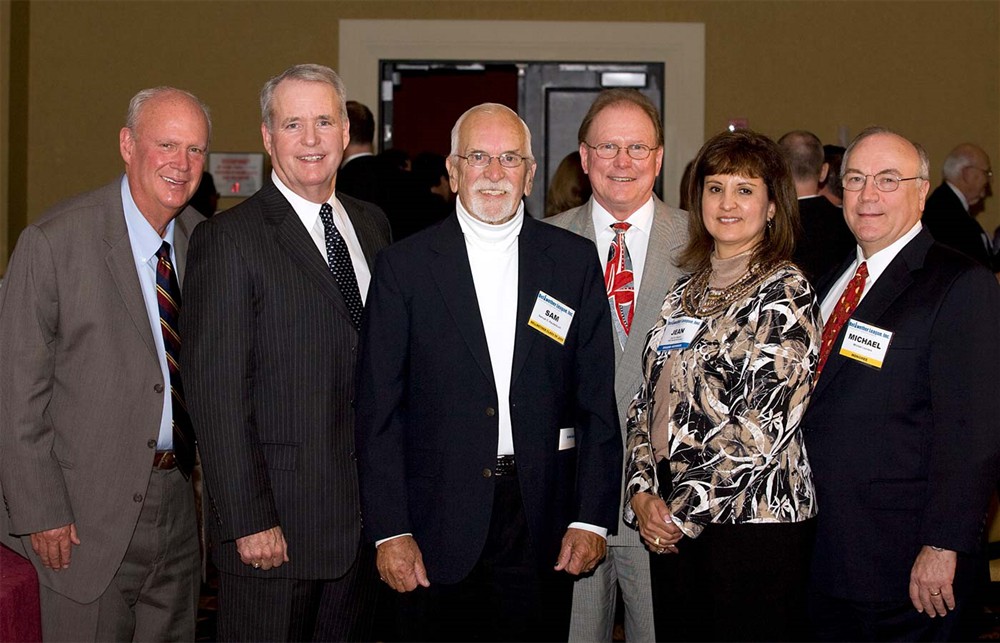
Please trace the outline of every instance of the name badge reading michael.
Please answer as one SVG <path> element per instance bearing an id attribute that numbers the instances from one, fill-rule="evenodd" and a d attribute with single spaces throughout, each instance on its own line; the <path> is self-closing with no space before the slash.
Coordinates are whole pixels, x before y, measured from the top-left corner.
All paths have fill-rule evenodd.
<path id="1" fill-rule="evenodd" d="M 657 349 L 659 353 L 686 348 L 691 344 L 702 325 L 702 320 L 692 317 L 679 317 L 669 319 L 666 324 L 662 333 L 659 345 Z"/>
<path id="2" fill-rule="evenodd" d="M 554 340 L 560 344 L 564 344 L 575 311 L 556 299 L 539 290 L 535 305 L 529 318 L 528 325 Z"/>
<path id="3" fill-rule="evenodd" d="M 881 368 L 893 334 L 892 332 L 859 322 L 852 319 L 847 322 L 844 340 L 839 354 L 876 368 Z"/>

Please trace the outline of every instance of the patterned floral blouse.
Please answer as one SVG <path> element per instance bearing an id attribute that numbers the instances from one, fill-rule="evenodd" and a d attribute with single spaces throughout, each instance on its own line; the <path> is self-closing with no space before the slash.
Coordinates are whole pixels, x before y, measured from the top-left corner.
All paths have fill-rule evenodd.
<path id="1" fill-rule="evenodd" d="M 684 289 L 698 275 L 682 277 L 665 299 L 659 321 L 648 334 L 644 362 L 644 382 L 630 406 L 627 417 L 627 483 L 623 516 L 626 523 L 637 529 L 637 519 L 630 502 L 635 494 L 642 492 L 657 494 L 656 461 L 668 455 L 674 484 L 667 503 L 675 522 L 688 537 L 697 537 L 708 523 L 786 523 L 803 521 L 816 515 L 815 492 L 799 426 L 811 392 L 821 339 L 820 314 L 813 288 L 796 266 L 786 263 L 757 276 L 746 295 L 720 309 L 700 316 L 700 325 L 687 348 L 659 350 L 668 320 L 693 316 L 690 303 L 685 313 Z M 667 425 L 667 454 L 653 452 L 652 426 Z M 655 393 L 658 385 L 669 386 L 669 395 Z M 669 364 L 665 382 L 659 382 L 665 364 Z"/>

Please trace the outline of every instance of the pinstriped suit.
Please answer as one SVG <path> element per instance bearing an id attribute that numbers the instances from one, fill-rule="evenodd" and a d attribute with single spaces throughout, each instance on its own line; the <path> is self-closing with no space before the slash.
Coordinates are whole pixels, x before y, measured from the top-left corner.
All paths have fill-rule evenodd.
<path id="1" fill-rule="evenodd" d="M 580 640 L 611 640 L 614 610 L 615 582 L 621 583 L 626 605 L 626 637 L 630 640 L 652 640 L 653 629 L 649 579 L 648 557 L 637 532 L 620 522 L 617 534 L 609 537 L 608 558 L 598 566 L 594 574 L 575 583 L 573 613 L 569 638 Z M 668 206 L 654 196 L 654 214 L 643 275 L 637 297 L 631 332 L 624 348 L 619 343 L 613 327 L 609 329 L 616 341 L 615 386 L 618 411 L 624 438 L 625 414 L 642 381 L 642 358 L 647 331 L 656 323 L 666 293 L 683 273 L 674 262 L 688 240 L 687 216 L 685 212 Z M 545 221 L 576 233 L 594 242 L 596 238 L 591 211 L 592 199 L 585 204 L 550 218 Z M 603 264 L 607 257 L 600 257 Z"/>
<path id="2" fill-rule="evenodd" d="M 191 413 L 205 471 L 207 530 L 216 564 L 223 572 L 257 578 L 336 579 L 348 572 L 358 555 L 361 533 L 354 447 L 352 402 L 357 335 L 344 300 L 326 262 L 292 208 L 270 180 L 257 194 L 233 209 L 207 221 L 192 237 L 181 332 L 186 341 L 181 358 Z M 234 539 L 269 529 L 280 524 L 287 542 L 290 561 L 270 571 L 255 570 L 241 563 Z M 339 194 L 370 266 L 390 238 L 388 221 L 376 206 Z"/>

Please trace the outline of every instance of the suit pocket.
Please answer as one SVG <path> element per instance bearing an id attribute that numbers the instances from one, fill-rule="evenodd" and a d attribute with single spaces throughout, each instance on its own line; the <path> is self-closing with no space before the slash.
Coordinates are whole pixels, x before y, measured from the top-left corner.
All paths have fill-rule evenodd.
<path id="1" fill-rule="evenodd" d="M 297 469 L 299 453 L 299 444 L 291 443 L 262 443 L 262 448 L 268 468 L 274 470 L 294 471 Z"/>
<path id="2" fill-rule="evenodd" d="M 910 511 L 922 509 L 926 504 L 926 480 L 920 479 L 905 479 L 901 480 L 874 480 L 869 483 L 867 503 L 869 508 L 879 510 L 889 510 Z"/>

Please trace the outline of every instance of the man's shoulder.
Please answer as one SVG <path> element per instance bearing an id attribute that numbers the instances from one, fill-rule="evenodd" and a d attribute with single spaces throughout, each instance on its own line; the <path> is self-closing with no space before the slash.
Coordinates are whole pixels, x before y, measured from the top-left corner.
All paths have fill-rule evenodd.
<path id="1" fill-rule="evenodd" d="M 56 229 L 64 225 L 75 225 L 96 221 L 96 218 L 81 216 L 88 212 L 95 213 L 123 211 L 120 198 L 120 178 L 96 189 L 70 197 L 49 208 L 33 222 L 34 226 L 50 229 Z M 111 207 L 117 205 L 117 208 Z"/>
<path id="2" fill-rule="evenodd" d="M 582 217 L 591 216 L 586 203 L 582 205 L 544 219 L 542 221 L 563 229 L 568 229 L 571 227 L 578 227 L 583 225 Z"/>

